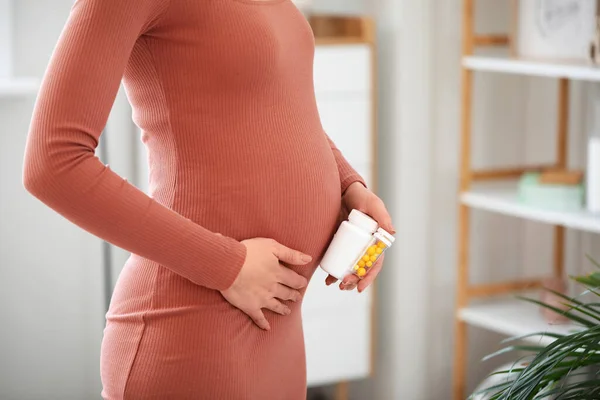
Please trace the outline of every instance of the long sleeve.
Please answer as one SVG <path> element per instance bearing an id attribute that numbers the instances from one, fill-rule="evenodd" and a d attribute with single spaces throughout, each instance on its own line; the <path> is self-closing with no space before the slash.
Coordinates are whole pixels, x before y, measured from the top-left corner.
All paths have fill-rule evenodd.
<path id="1" fill-rule="evenodd" d="M 344 157 L 340 150 L 336 146 L 334 142 L 327 136 L 328 141 L 335 158 L 340 178 L 341 190 L 343 194 L 346 190 L 352 183 L 359 182 L 365 186 L 367 186 L 364 180 L 354 169 Z"/>
<path id="2" fill-rule="evenodd" d="M 199 285 L 218 290 L 226 289 L 233 283 L 245 259 L 245 246 L 236 240 L 209 231 L 149 197 L 105 166 L 95 155 L 99 137 L 105 125 L 131 52 L 138 38 L 153 27 L 167 9 L 170 0 L 77 0 L 47 69 L 34 111 L 26 148 L 23 177 L 25 188 L 50 207 L 84 229 L 126 250 L 156 262 Z M 210 259 L 211 270 L 199 268 Z"/>

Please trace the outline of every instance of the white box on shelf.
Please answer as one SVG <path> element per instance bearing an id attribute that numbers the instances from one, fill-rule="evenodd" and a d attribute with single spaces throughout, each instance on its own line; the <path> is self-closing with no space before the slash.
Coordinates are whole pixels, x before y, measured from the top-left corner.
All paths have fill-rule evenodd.
<path id="1" fill-rule="evenodd" d="M 516 43 L 515 50 L 518 57 L 553 60 L 587 60 L 589 56 L 589 47 L 595 31 L 596 0 L 516 0 L 517 4 L 515 30 Z"/>
<path id="2" fill-rule="evenodd" d="M 11 0 L 0 0 L 0 79 L 10 77 L 12 73 L 12 17 L 13 17 L 12 13 Z"/>

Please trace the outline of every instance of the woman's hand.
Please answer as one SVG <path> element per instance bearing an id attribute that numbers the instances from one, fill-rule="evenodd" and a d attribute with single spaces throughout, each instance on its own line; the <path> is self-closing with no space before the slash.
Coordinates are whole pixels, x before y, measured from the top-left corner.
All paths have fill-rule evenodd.
<path id="1" fill-rule="evenodd" d="M 395 230 L 392 224 L 391 218 L 382 200 L 372 192 L 366 188 L 359 182 L 355 182 L 349 186 L 342 197 L 342 201 L 344 209 L 348 214 L 352 209 L 356 209 L 370 216 L 378 222 L 379 226 L 390 233 L 394 234 Z M 353 274 L 346 277 L 340 285 L 340 290 L 352 290 L 357 287 L 359 292 L 364 291 L 375 279 L 381 270 L 383 265 L 384 255 L 382 255 L 373 266 L 362 280 Z M 330 285 L 336 282 L 336 278 L 330 275 L 326 279 L 326 284 Z"/>
<path id="2" fill-rule="evenodd" d="M 265 308 L 282 315 L 288 315 L 292 311 L 281 301 L 298 301 L 301 297 L 299 289 L 306 287 L 308 283 L 307 279 L 301 276 L 290 269 L 280 264 L 280 261 L 293 265 L 304 265 L 313 260 L 310 256 L 286 247 L 271 239 L 257 238 L 242 241 L 247 250 L 246 259 L 236 279 L 231 287 L 221 293 L 228 302 L 245 313 L 262 329 L 269 330 L 270 326 L 261 309 Z"/>

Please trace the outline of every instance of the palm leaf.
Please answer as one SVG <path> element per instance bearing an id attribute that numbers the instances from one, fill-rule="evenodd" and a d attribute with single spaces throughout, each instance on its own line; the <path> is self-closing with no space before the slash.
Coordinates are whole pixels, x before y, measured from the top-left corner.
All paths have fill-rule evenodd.
<path id="1" fill-rule="evenodd" d="M 545 303 L 538 300 L 525 297 L 517 296 L 519 299 L 536 304 L 540 306 L 551 310 L 557 313 L 565 316 L 573 321 L 578 323 L 584 326 L 589 327 L 596 325 L 593 321 L 590 321 L 568 310 L 566 311 Z"/>
<path id="2" fill-rule="evenodd" d="M 571 297 L 555 291 L 546 289 L 559 298 L 568 309 L 564 310 L 537 300 L 525 297 L 518 298 L 561 314 L 582 327 L 572 333 L 565 335 L 548 332 L 538 332 L 507 339 L 502 343 L 508 343 L 539 336 L 545 336 L 556 339 L 546 346 L 521 344 L 514 344 L 505 347 L 484 358 L 486 360 L 507 353 L 524 351 L 529 361 L 527 365 L 498 371 L 491 375 L 507 374 L 506 381 L 478 392 L 491 394 L 491 400 L 533 400 L 544 399 L 551 395 L 557 400 L 575 400 L 600 399 L 600 372 L 593 376 L 586 372 L 589 367 L 600 367 L 600 302 L 587 302 L 575 297 Z M 596 271 L 584 276 L 570 277 L 575 281 L 585 286 L 586 290 L 582 295 L 590 293 L 600 297 L 600 272 Z M 600 268 L 600 264 L 590 258 L 595 267 Z M 578 378 L 576 381 L 570 378 Z"/>

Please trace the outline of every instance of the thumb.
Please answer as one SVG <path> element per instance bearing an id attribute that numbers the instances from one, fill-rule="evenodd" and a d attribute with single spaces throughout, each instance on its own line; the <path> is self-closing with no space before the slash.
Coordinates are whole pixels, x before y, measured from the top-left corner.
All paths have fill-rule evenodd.
<path id="1" fill-rule="evenodd" d="M 372 205 L 368 211 L 368 212 L 378 223 L 380 227 L 392 234 L 397 233 L 392 223 L 391 217 L 384 204 L 378 197 L 376 201 L 372 202 Z"/>
<path id="2" fill-rule="evenodd" d="M 274 240 L 275 247 L 274 245 L 273 253 L 279 260 L 292 265 L 304 265 L 312 261 L 312 257 L 299 251 L 289 248 L 275 241 Z"/>

